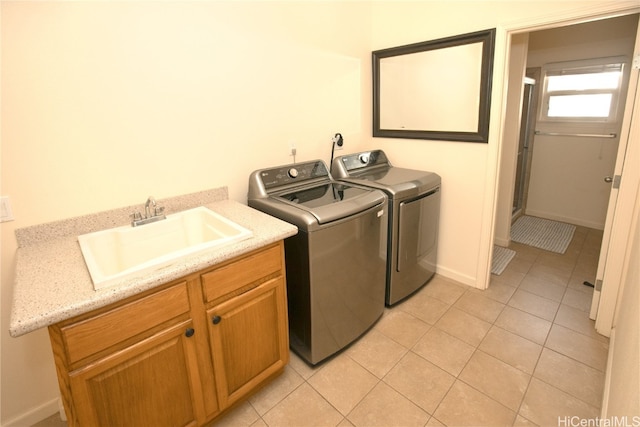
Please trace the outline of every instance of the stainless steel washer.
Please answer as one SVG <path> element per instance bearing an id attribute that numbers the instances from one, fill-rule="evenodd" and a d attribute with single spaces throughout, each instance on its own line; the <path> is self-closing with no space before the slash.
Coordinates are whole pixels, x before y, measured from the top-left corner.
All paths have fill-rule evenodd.
<path id="1" fill-rule="evenodd" d="M 317 364 L 346 346 L 366 332 L 381 316 L 385 307 L 386 259 L 386 224 L 387 198 L 384 192 L 357 185 L 333 182 L 323 161 L 318 160 L 310 162 L 253 171 L 249 180 L 248 205 L 296 225 L 299 230 L 297 235 L 285 239 L 285 253 L 290 342 L 290 347 L 310 364 Z"/>
<path id="2" fill-rule="evenodd" d="M 440 203 L 441 195 L 440 191 L 441 179 L 439 175 L 430 172 L 393 167 L 382 149 L 347 155 L 334 159 L 331 171 L 335 179 L 385 191 L 389 198 L 387 279 L 386 292 L 386 305 L 392 305 L 414 293 L 431 279 L 436 270 Z"/>

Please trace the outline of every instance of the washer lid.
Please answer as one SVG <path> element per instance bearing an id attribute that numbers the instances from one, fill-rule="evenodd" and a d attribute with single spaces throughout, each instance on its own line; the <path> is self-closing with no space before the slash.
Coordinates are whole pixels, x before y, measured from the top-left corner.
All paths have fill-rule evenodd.
<path id="1" fill-rule="evenodd" d="M 310 213 L 317 219 L 318 223 L 323 224 L 351 216 L 385 202 L 385 195 L 379 191 L 347 185 L 340 183 L 330 183 L 316 186 L 296 189 L 290 189 L 285 192 L 271 195 L 275 198 L 286 203 L 291 204 Z"/>

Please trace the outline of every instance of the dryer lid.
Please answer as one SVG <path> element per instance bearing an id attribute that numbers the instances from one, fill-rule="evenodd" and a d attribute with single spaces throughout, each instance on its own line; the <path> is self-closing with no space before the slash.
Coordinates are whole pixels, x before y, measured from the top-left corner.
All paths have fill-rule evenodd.
<path id="1" fill-rule="evenodd" d="M 409 195 L 422 193 L 440 185 L 440 176 L 432 172 L 402 168 L 392 166 L 382 149 L 373 151 L 353 154 L 340 157 L 334 161 L 334 176 L 339 179 L 383 190 L 392 195 Z"/>

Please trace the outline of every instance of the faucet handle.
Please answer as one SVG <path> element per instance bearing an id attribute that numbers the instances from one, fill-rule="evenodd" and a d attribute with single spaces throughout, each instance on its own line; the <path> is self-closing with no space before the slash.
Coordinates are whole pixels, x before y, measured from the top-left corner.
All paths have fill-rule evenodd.
<path id="1" fill-rule="evenodd" d="M 159 216 L 163 214 L 165 209 L 163 206 L 158 206 L 160 207 L 154 207 L 154 216 Z"/>

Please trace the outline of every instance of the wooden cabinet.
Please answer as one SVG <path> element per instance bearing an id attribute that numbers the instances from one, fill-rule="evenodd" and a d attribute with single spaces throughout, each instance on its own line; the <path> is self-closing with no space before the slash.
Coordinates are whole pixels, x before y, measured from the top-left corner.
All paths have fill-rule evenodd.
<path id="1" fill-rule="evenodd" d="M 282 317 L 287 310 L 284 295 L 283 279 L 279 278 L 265 283 L 248 292 L 212 308 L 207 312 L 210 319 L 210 340 L 216 377 L 218 386 L 218 397 L 221 405 L 226 406 L 234 403 L 251 392 L 259 384 L 283 368 L 288 361 L 288 332 L 281 323 L 277 326 L 277 319 Z"/>
<path id="2" fill-rule="evenodd" d="M 70 375 L 70 383 L 78 418 L 82 425 L 99 426 L 124 426 L 129 425 L 178 426 L 197 425 L 197 420 L 193 395 L 198 391 L 198 378 L 195 357 L 194 341 L 186 331 L 193 331 L 192 322 L 185 321 L 83 368 L 73 371 Z"/>
<path id="3" fill-rule="evenodd" d="M 254 389 L 256 385 L 284 367 L 289 360 L 288 323 L 276 321 L 287 317 L 287 309 L 284 278 L 283 249 L 279 246 L 274 246 L 235 262 L 229 263 L 202 275 L 202 282 L 206 302 L 211 351 L 216 378 L 218 397 L 221 406 L 231 405 Z M 256 276 L 263 279 L 256 281 Z"/>
<path id="4" fill-rule="evenodd" d="M 225 409 L 252 392 L 282 370 L 288 361 L 288 332 L 284 268 L 283 243 L 273 245 L 104 308 L 53 325 L 49 329 L 62 397 L 69 425 L 92 426 L 144 425 L 163 426 L 193 426 L 206 424 L 221 414 Z"/>

